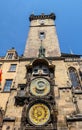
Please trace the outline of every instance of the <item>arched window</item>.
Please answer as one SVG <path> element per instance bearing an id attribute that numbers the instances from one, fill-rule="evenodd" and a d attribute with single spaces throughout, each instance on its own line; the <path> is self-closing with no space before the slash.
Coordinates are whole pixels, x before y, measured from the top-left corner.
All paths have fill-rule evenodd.
<path id="1" fill-rule="evenodd" d="M 33 66 L 32 73 L 34 75 L 49 75 L 49 64 L 47 60 L 43 59 L 37 59 L 33 62 Z"/>
<path id="2" fill-rule="evenodd" d="M 81 85 L 80 84 L 79 78 L 77 72 L 75 68 L 71 67 L 69 69 L 69 74 L 72 85 L 74 88 L 80 88 Z"/>

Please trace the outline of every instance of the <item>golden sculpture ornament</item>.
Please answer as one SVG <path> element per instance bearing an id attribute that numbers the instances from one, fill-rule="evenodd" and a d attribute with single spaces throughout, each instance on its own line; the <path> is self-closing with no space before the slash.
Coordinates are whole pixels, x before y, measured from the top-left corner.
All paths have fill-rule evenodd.
<path id="1" fill-rule="evenodd" d="M 50 111 L 48 107 L 49 106 L 45 106 L 47 105 L 40 103 L 38 103 L 32 106 L 31 107 L 29 110 L 29 118 L 31 122 L 35 125 L 43 125 L 49 120 L 50 116 Z"/>
<path id="2" fill-rule="evenodd" d="M 46 79 L 42 78 L 39 78 L 32 80 L 30 87 L 30 91 L 33 95 L 38 96 L 42 96 L 47 95 L 50 91 L 50 84 Z"/>

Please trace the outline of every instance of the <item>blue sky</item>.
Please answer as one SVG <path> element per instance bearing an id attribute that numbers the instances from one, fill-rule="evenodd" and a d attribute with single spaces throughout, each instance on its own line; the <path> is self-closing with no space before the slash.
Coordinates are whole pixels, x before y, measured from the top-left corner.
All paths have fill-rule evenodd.
<path id="1" fill-rule="evenodd" d="M 61 52 L 70 53 L 70 51 L 71 49 L 73 53 L 78 54 L 82 54 L 82 0 L 0 0 L 0 56 L 4 56 L 6 54 L 7 50 L 12 48 L 13 46 L 16 49 L 19 55 L 23 54 L 29 29 L 30 22 L 29 24 L 29 15 L 33 13 L 37 15 L 42 13 L 49 14 L 53 11 L 56 15 L 56 19 L 55 24 L 56 22 L 56 28 L 60 45 Z"/>

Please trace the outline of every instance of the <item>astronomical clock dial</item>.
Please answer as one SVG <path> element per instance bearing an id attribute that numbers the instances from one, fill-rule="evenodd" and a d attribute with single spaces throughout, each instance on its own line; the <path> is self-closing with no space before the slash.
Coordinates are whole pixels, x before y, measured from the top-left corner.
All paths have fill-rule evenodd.
<path id="1" fill-rule="evenodd" d="M 43 96 L 47 95 L 50 91 L 50 84 L 46 79 L 42 78 L 39 78 L 32 80 L 30 87 L 30 92 L 32 95 L 39 96 Z"/>
<path id="2" fill-rule="evenodd" d="M 28 115 L 31 122 L 32 123 L 35 125 L 43 125 L 49 121 L 50 115 L 50 111 L 48 107 L 49 106 L 45 106 L 47 105 L 41 103 L 37 103 L 37 104 L 32 105 L 30 108 L 28 113 L 30 114 Z"/>

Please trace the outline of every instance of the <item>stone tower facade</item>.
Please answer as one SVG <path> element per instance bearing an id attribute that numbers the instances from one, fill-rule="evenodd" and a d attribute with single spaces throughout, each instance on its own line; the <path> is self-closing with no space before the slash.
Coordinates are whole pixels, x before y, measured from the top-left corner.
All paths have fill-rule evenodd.
<path id="1" fill-rule="evenodd" d="M 57 36 L 56 32 L 56 28 L 54 22 L 54 21 L 56 18 L 55 14 L 51 13 L 50 15 L 45 15 L 43 14 L 38 16 L 37 14 L 37 16 L 32 14 L 29 18 L 31 22 L 30 27 L 30 29 L 28 37 L 26 44 L 24 55 L 26 57 L 30 58 L 30 57 L 34 58 L 38 57 L 39 51 L 38 51 L 41 45 L 41 41 L 45 49 L 45 53 L 46 57 L 51 57 L 58 56 L 62 55 L 60 54 L 60 50 Z"/>
<path id="2" fill-rule="evenodd" d="M 35 14 L 30 15 L 29 19 L 31 23 L 30 26 L 30 30 L 28 35 L 28 39 L 26 43 L 25 51 L 23 56 L 18 56 L 18 55 L 15 49 L 13 48 L 7 51 L 6 56 L 2 57 L 0 57 L 0 82 L 0 130 L 82 130 L 82 59 L 80 55 L 72 54 L 61 53 L 60 51 L 56 30 L 54 23 L 55 18 L 56 18 L 55 14 L 52 13 L 48 15 L 43 14 L 39 15 L 33 15 Z"/>

